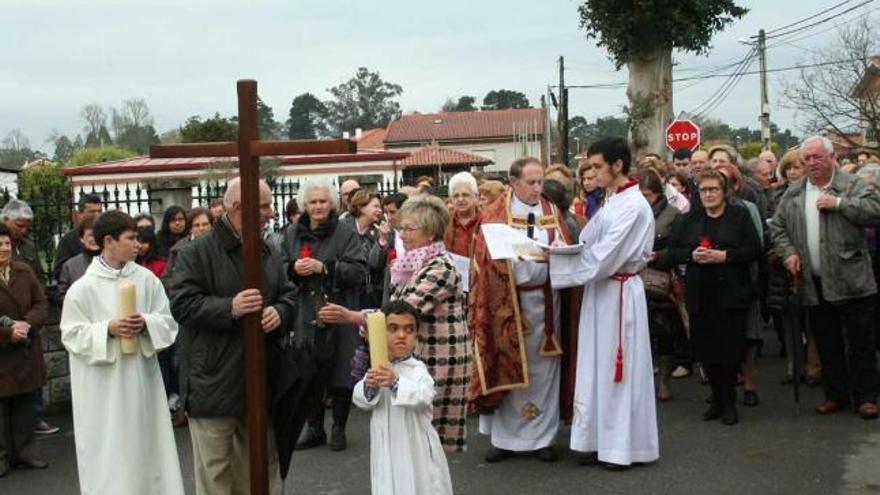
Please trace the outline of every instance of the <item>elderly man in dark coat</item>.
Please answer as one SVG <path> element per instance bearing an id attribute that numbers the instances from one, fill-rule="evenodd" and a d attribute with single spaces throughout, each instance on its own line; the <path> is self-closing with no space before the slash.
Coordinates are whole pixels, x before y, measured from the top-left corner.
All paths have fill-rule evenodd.
<path id="1" fill-rule="evenodd" d="M 197 494 L 232 493 L 249 493 L 249 482 L 246 413 L 244 337 L 241 317 L 256 312 L 262 313 L 262 328 L 266 334 L 268 358 L 279 351 L 294 316 L 295 290 L 286 279 L 280 255 L 266 244 L 262 245 L 262 288 L 242 290 L 241 226 L 242 222 L 241 183 L 237 178 L 229 183 L 224 199 L 227 213 L 216 221 L 212 231 L 193 241 L 179 254 L 170 290 L 171 308 L 174 317 L 180 324 L 180 386 L 181 400 L 188 414 L 192 441 Z M 260 204 L 261 228 L 272 218 L 271 191 L 265 182 L 260 183 Z M 270 434 L 270 473 L 277 472 L 277 458 Z M 271 493 L 280 493 L 280 477 L 272 480 Z"/>

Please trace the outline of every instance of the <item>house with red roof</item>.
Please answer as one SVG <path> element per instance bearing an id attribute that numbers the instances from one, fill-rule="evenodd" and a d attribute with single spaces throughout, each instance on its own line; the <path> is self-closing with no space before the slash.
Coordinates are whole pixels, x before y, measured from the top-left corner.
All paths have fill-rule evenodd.
<path id="1" fill-rule="evenodd" d="M 421 167 L 425 170 L 433 164 L 430 159 L 444 156 L 453 159 L 453 163 L 438 163 L 430 175 L 447 177 L 463 168 L 457 165 L 468 167 L 472 172 L 505 173 L 512 161 L 525 156 L 543 157 L 545 152 L 546 112 L 542 109 L 509 109 L 466 112 L 447 112 L 404 115 L 389 124 L 384 139 L 384 150 L 413 153 L 405 167 L 407 175 L 411 175 L 410 166 Z M 449 150 L 442 154 L 439 150 Z M 481 156 L 483 160 L 474 159 Z"/>

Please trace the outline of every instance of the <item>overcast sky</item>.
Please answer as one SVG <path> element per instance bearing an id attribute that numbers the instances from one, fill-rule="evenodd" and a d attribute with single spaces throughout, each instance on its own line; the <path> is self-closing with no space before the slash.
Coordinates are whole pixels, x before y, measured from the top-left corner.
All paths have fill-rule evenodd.
<path id="1" fill-rule="evenodd" d="M 0 57 L 4 64 L 0 83 L 0 137 L 19 127 L 35 146 L 51 151 L 43 142 L 54 128 L 71 136 L 82 131 L 81 106 L 94 102 L 109 108 L 130 97 L 146 98 L 160 133 L 180 125 L 190 115 L 234 114 L 236 79 L 257 78 L 262 99 L 274 108 L 276 119 L 284 121 L 292 98 L 306 90 L 328 99 L 327 88 L 350 78 L 360 65 L 379 72 L 384 79 L 402 85 L 404 92 L 400 100 L 403 111 L 436 112 L 446 98 L 469 94 L 481 99 L 489 90 L 503 88 L 523 91 L 535 105 L 548 85 L 557 82 L 557 57 L 565 55 L 568 85 L 626 81 L 626 71 L 616 72 L 605 51 L 586 39 L 578 27 L 577 0 L 474 0 L 357 2 L 334 0 L 147 0 L 139 2 L 115 0 L 1 0 Z M 741 59 L 748 49 L 737 41 L 754 34 L 762 27 L 769 30 L 822 11 L 840 0 L 739 0 L 752 11 L 716 37 L 707 57 L 676 53 L 674 77 L 684 77 Z M 745 76 L 728 99 L 710 115 L 738 126 L 758 127 L 758 75 Z M 571 89 L 570 114 L 593 118 L 620 114 L 626 98 L 622 89 Z M 811 51 L 825 45 L 835 36 L 832 22 L 804 32 L 810 36 L 796 43 L 772 45 L 767 55 L 770 69 L 810 61 Z M 724 78 L 676 84 L 675 113 L 694 109 L 722 85 Z M 771 119 L 783 128 L 800 126 L 798 116 L 780 107 L 781 82 L 795 72 L 770 76 Z M 875 16 L 879 1 L 860 9 Z M 861 12 L 843 15 L 839 22 L 847 22 Z"/>

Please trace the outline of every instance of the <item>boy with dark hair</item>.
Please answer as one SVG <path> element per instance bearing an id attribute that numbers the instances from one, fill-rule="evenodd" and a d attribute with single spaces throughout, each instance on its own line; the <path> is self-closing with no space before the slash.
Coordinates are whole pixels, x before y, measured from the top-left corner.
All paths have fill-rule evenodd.
<path id="1" fill-rule="evenodd" d="M 447 462 L 437 433 L 432 425 L 434 384 L 425 364 L 413 354 L 417 340 L 416 333 L 419 317 L 418 311 L 404 300 L 394 300 L 385 305 L 388 355 L 391 362 L 372 367 L 363 379 L 356 384 L 352 400 L 361 409 L 373 411 L 371 422 L 371 468 L 372 494 L 377 495 L 441 495 L 453 493 Z"/>
<path id="2" fill-rule="evenodd" d="M 80 487 L 82 493 L 184 493 L 176 446 L 156 354 L 173 343 L 177 334 L 177 325 L 171 315 L 164 289 L 158 278 L 145 268 L 134 263 L 137 252 L 135 222 L 126 213 L 116 210 L 101 214 L 92 229 L 101 253 L 93 259 L 85 274 L 71 286 L 66 296 L 60 324 L 62 341 L 69 353 L 72 401 Z M 135 314 L 121 315 L 121 307 L 131 285 Z M 134 339 L 133 353 L 123 353 L 122 339 Z"/>

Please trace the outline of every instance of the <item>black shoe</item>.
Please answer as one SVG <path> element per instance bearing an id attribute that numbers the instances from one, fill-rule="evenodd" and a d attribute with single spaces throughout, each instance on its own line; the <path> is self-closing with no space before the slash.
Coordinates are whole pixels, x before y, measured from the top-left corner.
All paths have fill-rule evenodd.
<path id="1" fill-rule="evenodd" d="M 758 405 L 759 401 L 755 390 L 743 390 L 743 405 L 750 407 L 754 407 Z"/>
<path id="2" fill-rule="evenodd" d="M 721 421 L 724 425 L 730 426 L 734 425 L 738 423 L 738 415 L 737 411 L 735 407 L 731 407 L 722 414 Z"/>
<path id="3" fill-rule="evenodd" d="M 8 464 L 4 464 L 0 469 L 0 478 L 4 477 L 9 473 L 11 468 Z"/>
<path id="4" fill-rule="evenodd" d="M 295 450 L 305 450 L 324 445 L 327 443 L 326 433 L 322 430 L 324 429 L 318 430 L 306 425 L 295 446 Z"/>
<path id="5" fill-rule="evenodd" d="M 20 469 L 37 470 L 49 468 L 47 462 L 37 458 L 19 457 L 20 458 L 13 459 L 11 463 L 14 468 Z"/>
<path id="6" fill-rule="evenodd" d="M 578 464 L 584 466 L 593 466 L 599 464 L 598 457 L 598 452 L 590 452 L 588 453 L 584 453 L 578 456 Z"/>
<path id="7" fill-rule="evenodd" d="M 549 447 L 542 448 L 536 451 L 536 454 L 539 459 L 544 462 L 556 462 L 558 459 L 558 454 L 552 446 L 547 446 Z"/>
<path id="8" fill-rule="evenodd" d="M 512 452 L 508 450 L 498 448 L 491 446 L 487 452 L 485 456 L 485 461 L 491 463 L 497 463 L 502 461 L 512 456 Z"/>
<path id="9" fill-rule="evenodd" d="M 625 465 L 610 463 L 604 463 L 604 466 L 607 471 L 616 472 L 628 471 L 631 467 L 631 465 Z"/>
<path id="10" fill-rule="evenodd" d="M 711 421 L 716 420 L 720 418 L 720 414 L 718 406 L 713 403 L 707 410 L 707 411 L 703 413 L 703 421 Z"/>
<path id="11" fill-rule="evenodd" d="M 331 451 L 344 451 L 347 447 L 347 442 L 344 427 L 334 425 L 331 430 L 330 447 Z"/>

